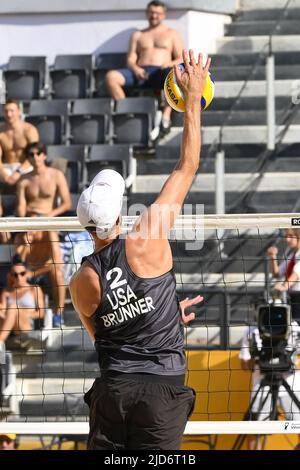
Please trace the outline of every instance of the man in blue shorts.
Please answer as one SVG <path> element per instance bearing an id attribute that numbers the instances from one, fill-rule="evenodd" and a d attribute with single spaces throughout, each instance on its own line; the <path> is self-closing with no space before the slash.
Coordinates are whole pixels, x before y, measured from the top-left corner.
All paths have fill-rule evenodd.
<path id="1" fill-rule="evenodd" d="M 128 68 L 109 71 L 106 76 L 106 84 L 109 92 L 113 99 L 117 100 L 125 98 L 124 88 L 153 88 L 154 90 L 163 88 L 165 78 L 169 72 L 170 68 L 182 61 L 182 53 L 183 45 L 181 36 L 178 32 L 162 23 L 166 16 L 166 8 L 165 4 L 159 1 L 151 1 L 147 7 L 146 13 L 149 25 L 146 29 L 140 31 L 136 31 L 131 35 L 127 59 Z M 162 131 L 168 131 L 171 123 L 171 109 L 168 105 L 163 109 L 162 124 Z"/>

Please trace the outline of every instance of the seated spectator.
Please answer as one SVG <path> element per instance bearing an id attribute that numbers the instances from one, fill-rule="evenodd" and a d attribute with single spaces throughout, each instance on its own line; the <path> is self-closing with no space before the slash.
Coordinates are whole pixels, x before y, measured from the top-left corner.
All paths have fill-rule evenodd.
<path id="1" fill-rule="evenodd" d="M 116 100 L 124 99 L 125 95 L 124 88 L 142 88 L 163 89 L 165 79 L 171 67 L 176 64 L 182 62 L 182 53 L 183 45 L 181 36 L 178 32 L 162 23 L 166 16 L 166 6 L 163 2 L 157 1 L 151 1 L 147 7 L 146 13 L 149 25 L 146 29 L 140 31 L 136 31 L 131 35 L 127 59 L 128 68 L 109 71 L 106 76 L 106 82 L 107 88 L 112 98 Z M 171 107 L 166 105 L 163 111 L 162 122 L 162 132 L 168 132 L 171 125 Z"/>
<path id="2" fill-rule="evenodd" d="M 21 121 L 21 112 L 19 102 L 14 100 L 8 100 L 4 107 L 4 112 L 5 122 L 0 128 L 0 182 L 10 185 L 15 185 L 22 175 L 31 171 L 32 167 L 24 152 L 25 147 L 30 143 L 38 141 L 39 138 L 38 131 L 32 124 Z"/>
<path id="3" fill-rule="evenodd" d="M 0 434 L 0 450 L 17 450 L 19 446 L 19 441 L 16 435 L 17 434 Z"/>
<path id="4" fill-rule="evenodd" d="M 0 192 L 10 193 L 15 191 L 14 187 L 21 176 L 32 171 L 32 167 L 24 153 L 25 147 L 30 143 L 38 141 L 39 137 L 37 129 L 31 124 L 21 120 L 21 112 L 19 102 L 15 100 L 7 100 L 4 109 L 4 113 L 5 123 L 0 126 Z M 9 233 L 0 232 L 0 243 L 7 243 L 11 238 Z M 0 216 L 4 215 L 1 199 L 0 200 Z"/>
<path id="5" fill-rule="evenodd" d="M 71 208 L 71 199 L 66 179 L 63 173 L 59 170 L 55 168 L 51 168 L 46 165 L 47 156 L 45 147 L 39 143 L 32 143 L 26 147 L 25 151 L 27 156 L 33 167 L 33 171 L 29 174 L 22 177 L 17 186 L 17 215 L 21 217 L 28 216 L 43 216 L 54 217 L 63 214 Z M 27 234 L 18 234 L 15 239 L 16 250 L 21 256 L 23 261 L 29 264 L 32 272 L 33 280 L 37 282 L 41 280 L 41 276 L 49 275 L 55 302 L 55 310 L 53 318 L 53 326 L 57 327 L 61 325 L 65 299 L 65 289 L 62 268 L 62 258 L 60 250 L 58 235 L 53 232 L 30 232 Z M 59 201 L 56 205 L 57 197 L 59 197 Z"/>
<path id="6" fill-rule="evenodd" d="M 54 217 L 63 214 L 71 208 L 71 199 L 66 179 L 63 173 L 57 169 L 46 166 L 47 155 L 45 146 L 40 143 L 36 142 L 28 145 L 25 150 L 25 154 L 33 168 L 32 172 L 22 177 L 17 185 L 17 216 L 21 217 L 30 216 L 43 216 Z M 59 202 L 57 204 L 57 198 L 59 198 Z"/>
<path id="7" fill-rule="evenodd" d="M 29 270 L 28 277 L 31 283 L 42 285 L 41 287 L 50 286 L 54 301 L 53 327 L 60 327 L 63 323 L 63 313 L 64 309 L 66 288 L 64 280 L 62 255 L 61 253 L 59 236 L 56 232 L 38 231 L 31 231 L 26 233 L 17 235 L 15 242 L 16 253 L 21 257 L 22 262 L 26 263 Z"/>
<path id="8" fill-rule="evenodd" d="M 13 262 L 7 277 L 7 287 L 1 292 L 0 301 L 0 318 L 1 322 L 0 333 L 0 344 L 6 342 L 6 349 L 26 349 L 36 342 L 29 334 L 33 329 L 35 319 L 43 319 L 45 306 L 44 299 L 44 295 L 40 287 L 31 285 L 28 282 L 29 273 L 25 263 L 18 259 Z"/>
<path id="9" fill-rule="evenodd" d="M 275 279 L 279 279 L 274 288 L 279 292 L 287 292 L 288 290 L 291 305 L 292 317 L 300 320 L 300 229 L 294 228 L 286 229 L 286 236 L 285 236 L 289 251 L 284 257 L 283 261 L 279 265 L 278 260 L 278 249 L 275 245 L 268 249 L 267 253 L 271 260 L 271 264 L 272 274 Z"/>

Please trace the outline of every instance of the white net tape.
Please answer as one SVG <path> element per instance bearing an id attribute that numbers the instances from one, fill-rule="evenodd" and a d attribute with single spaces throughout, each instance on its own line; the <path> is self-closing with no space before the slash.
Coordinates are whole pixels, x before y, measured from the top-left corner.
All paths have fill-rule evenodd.
<path id="1" fill-rule="evenodd" d="M 218 328 L 210 321 L 210 306 L 212 313 L 216 307 L 219 313 L 221 300 L 216 297 L 220 292 L 204 293 L 205 289 L 217 286 L 224 291 L 224 310 L 227 310 L 226 289 L 240 287 L 244 296 L 244 307 L 248 312 L 250 302 L 247 289 L 254 285 L 263 288 L 264 282 L 261 271 L 248 268 L 248 251 L 234 258 L 227 248 L 232 241 L 255 241 L 258 245 L 269 242 L 279 230 L 298 226 L 300 214 L 238 214 L 236 215 L 210 215 L 200 216 L 186 215 L 178 218 L 170 235 L 171 240 L 176 242 L 197 240 L 208 241 L 218 246 L 214 254 L 208 256 L 208 267 L 214 262 L 220 263 L 219 269 L 205 271 L 205 266 L 191 272 L 184 271 L 186 266 L 178 254 L 177 271 L 178 291 L 184 294 L 192 292 L 203 293 L 207 298 L 207 310 L 194 327 L 186 328 L 187 345 L 191 346 L 187 353 L 189 367 L 187 374 L 189 385 L 195 387 L 200 403 L 200 407 L 186 427 L 185 435 L 216 434 L 269 434 L 300 433 L 300 421 L 286 420 L 242 421 L 245 407 L 237 410 L 229 404 L 233 395 L 236 404 L 239 400 L 239 396 L 249 396 L 249 382 L 246 389 L 240 391 L 238 386 L 232 386 L 231 380 L 238 382 L 242 372 L 230 363 L 237 360 L 237 346 L 234 342 L 234 328 L 240 328 L 240 325 L 229 325 L 229 318 L 224 317 Z M 12 413 L 1 416 L 0 433 L 13 433 L 35 435 L 71 434 L 88 435 L 88 421 L 87 414 L 73 415 L 69 413 L 57 415 L 47 415 L 47 400 L 57 393 L 54 383 L 59 384 L 64 399 L 74 395 L 76 403 L 90 386 L 97 374 L 96 370 L 85 369 L 84 359 L 80 376 L 75 381 L 70 370 L 63 368 L 55 379 L 51 374 L 51 369 L 44 369 L 44 357 L 32 358 L 32 363 L 37 363 L 39 383 L 32 371 L 26 376 L 26 369 L 22 370 L 22 357 L 17 358 L 18 370 L 16 374 L 13 364 L 10 372 L 13 378 L 10 384 L 12 391 L 18 381 L 17 393 L 11 392 Z M 25 232 L 29 230 L 68 232 L 83 231 L 76 217 L 42 218 L 0 218 L 0 232 Z M 63 329 L 55 332 L 53 343 L 67 348 L 70 335 L 76 335 L 77 342 L 82 344 L 83 353 L 91 352 L 93 348 L 86 338 L 81 327 L 67 326 Z M 23 416 L 14 411 L 24 404 L 27 398 L 36 395 L 42 395 L 44 417 L 28 414 Z M 123 217 L 122 222 L 123 233 L 129 231 L 137 217 Z M 218 339 L 218 355 L 223 349 L 227 359 L 221 365 L 214 348 L 216 335 Z M 224 409 L 210 411 L 209 401 L 224 401 Z M 240 261 L 240 272 L 227 269 L 227 263 Z M 214 389 L 212 384 L 219 373 L 225 374 L 223 381 L 219 378 L 219 386 Z M 188 262 L 194 262 L 199 253 L 195 250 Z M 195 365 L 197 350 L 201 350 L 200 363 Z M 242 323 L 244 329 L 250 317 L 246 317 Z M 74 404 L 63 404 L 69 410 Z M 206 400 L 206 406 L 201 406 L 201 400 Z M 210 296 L 216 301 L 209 305 Z M 53 347 L 47 353 L 55 352 Z M 211 366 L 214 360 L 217 366 Z"/>

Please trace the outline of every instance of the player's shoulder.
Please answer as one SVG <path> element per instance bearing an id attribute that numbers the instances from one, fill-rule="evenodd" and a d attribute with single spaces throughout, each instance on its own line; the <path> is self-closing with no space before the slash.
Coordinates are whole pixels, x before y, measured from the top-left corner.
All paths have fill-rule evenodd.
<path id="1" fill-rule="evenodd" d="M 84 280 L 89 280 L 87 281 L 93 280 L 98 278 L 98 276 L 95 270 L 89 261 L 84 261 L 82 265 L 80 267 L 72 277 L 70 283 L 70 285 L 78 284 Z"/>
<path id="2" fill-rule="evenodd" d="M 84 261 L 80 268 L 74 274 L 70 280 L 69 286 L 72 291 L 79 289 L 83 297 L 89 296 L 95 294 L 99 295 L 100 289 L 100 284 L 98 275 L 92 266 L 88 261 Z"/>

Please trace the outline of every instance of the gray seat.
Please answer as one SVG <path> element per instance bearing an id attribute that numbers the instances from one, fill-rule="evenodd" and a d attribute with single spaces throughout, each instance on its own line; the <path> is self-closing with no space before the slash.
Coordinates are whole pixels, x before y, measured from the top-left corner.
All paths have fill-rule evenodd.
<path id="1" fill-rule="evenodd" d="M 86 162 L 87 174 L 87 179 L 89 183 L 100 170 L 106 168 L 112 168 L 119 172 L 125 180 L 129 176 L 130 170 L 130 161 L 132 157 L 132 147 L 129 145 L 92 145 L 90 151 L 89 158 Z"/>
<path id="2" fill-rule="evenodd" d="M 3 194 L 2 192 L 0 200 L 2 205 L 3 213 L 3 217 L 5 217 L 14 216 L 16 212 L 16 202 L 17 204 L 16 194 Z"/>
<path id="3" fill-rule="evenodd" d="M 4 105 L 0 104 L 0 126 L 4 121 L 5 123 L 4 112 Z"/>
<path id="4" fill-rule="evenodd" d="M 6 70 L 4 70 L 4 77 L 6 84 L 6 90 L 7 98 L 27 101 L 44 97 L 46 92 L 47 82 L 46 84 L 47 70 L 46 57 L 42 56 L 11 56 L 8 63 Z"/>
<path id="5" fill-rule="evenodd" d="M 105 76 L 108 70 L 123 68 L 127 67 L 127 53 L 110 53 L 108 54 L 100 54 L 96 60 L 96 64 L 94 72 L 95 89 L 95 95 L 99 97 L 108 96 L 108 94 L 105 83 Z"/>
<path id="6" fill-rule="evenodd" d="M 54 146 L 47 146 L 47 153 L 49 161 L 52 161 L 61 158 L 67 160 L 67 167 L 65 175 L 68 183 L 69 189 L 71 193 L 75 193 L 79 192 L 82 188 L 84 184 L 85 178 L 85 160 L 87 152 L 87 148 L 82 145 L 67 146 L 61 145 Z"/>
<path id="7" fill-rule="evenodd" d="M 109 98 L 97 98 L 95 99 L 81 99 L 74 102 L 72 114 L 69 116 L 71 139 L 72 143 L 77 144 L 102 144 L 108 142 L 110 138 L 110 117 L 112 110 L 112 100 Z"/>
<path id="8" fill-rule="evenodd" d="M 41 100 L 37 101 L 31 101 L 29 108 L 29 114 L 26 118 L 26 121 L 36 126 L 39 132 L 40 137 L 40 141 L 47 145 L 55 145 L 62 144 L 64 140 L 66 140 L 69 133 L 67 119 L 69 107 L 68 101 L 62 100 L 50 100 L 44 101 Z"/>
<path id="9" fill-rule="evenodd" d="M 158 106 L 157 99 L 150 97 L 138 97 L 134 98 L 127 98 L 116 102 L 116 109 L 113 116 L 113 126 L 114 142 L 120 144 L 129 144 L 148 147 L 152 145 L 151 138 L 151 132 L 155 126 L 154 123 Z"/>
<path id="10" fill-rule="evenodd" d="M 91 85 L 93 62 L 93 56 L 89 54 L 87 55 L 60 55 L 56 56 L 54 65 L 50 72 L 52 87 L 51 91 L 53 94 L 54 98 L 63 99 L 71 99 L 84 98 L 91 95 L 91 91 L 92 83 Z"/>

